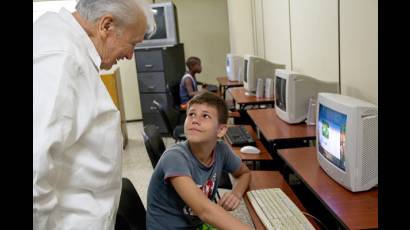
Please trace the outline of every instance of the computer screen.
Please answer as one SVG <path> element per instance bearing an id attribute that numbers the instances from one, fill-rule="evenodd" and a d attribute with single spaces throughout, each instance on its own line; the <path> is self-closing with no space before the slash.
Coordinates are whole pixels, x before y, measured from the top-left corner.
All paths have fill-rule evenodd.
<path id="1" fill-rule="evenodd" d="M 166 2 L 160 3 L 149 4 L 152 11 L 156 25 L 156 32 L 150 37 L 144 36 L 144 40 L 136 46 L 136 48 L 145 47 L 173 46 L 179 43 L 179 35 L 177 17 L 177 13 L 175 5 L 171 2 Z"/>
<path id="2" fill-rule="evenodd" d="M 152 9 L 156 26 L 156 33 L 149 38 L 148 38 L 145 34 L 144 39 L 148 39 L 152 40 L 157 39 L 166 39 L 167 37 L 166 22 L 166 18 L 165 11 L 164 7 L 154 7 L 153 5 Z"/>
<path id="3" fill-rule="evenodd" d="M 232 54 L 228 53 L 226 57 L 226 70 L 227 76 L 229 81 L 241 81 L 243 80 L 244 68 L 243 70 L 244 65 L 244 61 L 243 56 Z"/>
<path id="4" fill-rule="evenodd" d="M 275 82 L 275 101 L 276 107 L 277 107 L 284 111 L 287 111 L 286 104 L 286 84 L 287 80 L 284 78 L 276 77 Z"/>
<path id="5" fill-rule="evenodd" d="M 378 185 L 378 110 L 376 105 L 348 96 L 330 93 L 318 93 L 318 112 L 316 130 L 316 143 L 318 163 L 327 174 L 338 183 L 352 192 L 356 192 L 368 190 Z"/>
<path id="6" fill-rule="evenodd" d="M 306 120 L 308 112 L 310 98 L 316 100 L 318 92 L 326 92 L 337 93 L 339 88 L 338 82 L 331 82 L 321 81 L 312 77 L 288 70 L 281 69 L 277 69 L 275 79 L 275 110 L 279 118 L 290 124 L 299 123 Z"/>
<path id="7" fill-rule="evenodd" d="M 319 152 L 325 157 L 332 163 L 339 168 L 344 171 L 346 170 L 346 163 L 344 154 L 346 146 L 346 125 L 347 115 L 336 111 L 331 109 L 327 107 L 320 103 L 319 108 L 318 132 L 319 138 Z"/>
<path id="8" fill-rule="evenodd" d="M 256 90 L 256 83 L 258 78 L 263 79 L 269 78 L 274 79 L 275 75 L 275 69 L 285 69 L 287 65 L 274 63 L 260 57 L 249 55 L 244 55 L 244 76 L 243 81 L 244 87 L 248 95 L 249 94 L 254 94 Z"/>

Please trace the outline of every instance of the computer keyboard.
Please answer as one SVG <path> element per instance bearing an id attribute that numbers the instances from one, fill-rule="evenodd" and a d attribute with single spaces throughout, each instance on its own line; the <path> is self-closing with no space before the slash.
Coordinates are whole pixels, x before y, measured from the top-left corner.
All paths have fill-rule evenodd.
<path id="1" fill-rule="evenodd" d="M 235 147 L 240 146 L 251 145 L 255 146 L 256 144 L 255 140 L 252 137 L 245 127 L 241 125 L 238 125 L 234 126 L 229 126 L 226 134 L 227 140 L 231 145 Z"/>
<path id="2" fill-rule="evenodd" d="M 267 229 L 315 229 L 312 225 L 302 213 L 299 209 L 290 199 L 280 188 L 270 188 L 268 189 L 263 189 L 248 191 L 247 195 L 255 211 L 259 218 Z"/>
<path id="3" fill-rule="evenodd" d="M 217 92 L 218 91 L 218 87 L 215 85 L 211 84 L 207 84 L 207 87 L 206 87 L 208 91 L 213 92 Z"/>

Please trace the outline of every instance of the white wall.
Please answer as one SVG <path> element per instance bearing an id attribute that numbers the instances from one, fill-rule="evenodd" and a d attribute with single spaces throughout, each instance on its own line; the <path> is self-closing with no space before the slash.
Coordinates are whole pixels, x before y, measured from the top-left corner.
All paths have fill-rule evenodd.
<path id="1" fill-rule="evenodd" d="M 291 56 L 290 33 L 289 10 L 289 4 L 288 0 L 263 0 L 263 12 L 262 10 L 264 25 L 264 37 L 265 57 L 266 59 L 276 63 L 285 64 L 287 69 L 291 69 Z"/>
<path id="2" fill-rule="evenodd" d="M 236 54 L 242 55 L 249 54 L 255 54 L 253 32 L 254 34 L 252 10 L 251 0 L 227 0 L 228 6 L 229 28 L 230 52 Z"/>
<path id="3" fill-rule="evenodd" d="M 374 104 L 378 104 L 378 0 L 343 0 L 340 4 L 340 14 L 341 28 L 340 37 L 341 49 L 340 53 L 341 59 L 341 78 L 342 94 L 351 96 L 368 101 Z"/>
<path id="4" fill-rule="evenodd" d="M 291 33 L 292 55 L 293 66 L 292 70 L 311 76 L 320 80 L 338 82 L 339 78 L 338 35 L 338 7 L 337 0 L 292 0 L 290 3 L 290 15 Z"/>

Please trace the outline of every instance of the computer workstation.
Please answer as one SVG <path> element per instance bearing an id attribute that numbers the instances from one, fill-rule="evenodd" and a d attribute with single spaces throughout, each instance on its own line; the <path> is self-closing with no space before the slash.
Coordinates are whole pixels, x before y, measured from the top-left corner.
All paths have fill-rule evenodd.
<path id="1" fill-rule="evenodd" d="M 300 179 L 308 191 L 312 193 L 309 197 L 313 197 L 312 201 L 307 201 L 303 199 L 308 197 L 308 195 L 299 195 L 300 200 L 304 203 L 306 208 L 311 208 L 311 206 L 317 206 L 312 209 L 319 209 L 319 206 L 324 205 L 324 211 L 318 215 L 331 215 L 335 222 L 333 223 L 343 229 L 374 229 L 378 228 L 378 188 L 373 188 L 365 192 L 354 193 L 345 188 L 329 176 L 320 166 L 317 159 L 317 151 L 316 147 L 301 147 L 303 148 L 282 149 L 278 151 L 279 157 L 282 158 L 291 171 Z M 289 183 L 289 177 L 284 175 L 285 180 Z"/>
<path id="2" fill-rule="evenodd" d="M 331 154 L 337 148 L 337 144 L 331 144 L 326 138 L 335 134 L 335 123 L 339 125 L 339 135 L 340 143 L 339 149 L 344 153 L 348 150 L 344 147 L 346 143 L 355 144 L 353 140 L 358 127 L 366 126 L 367 136 L 371 133 L 377 132 L 377 125 L 375 125 L 375 116 L 377 119 L 377 108 L 362 104 L 356 101 L 347 99 L 337 94 L 340 86 L 336 83 L 320 81 L 314 78 L 291 71 L 279 69 L 274 72 L 275 93 L 274 108 L 269 109 L 247 110 L 247 113 L 258 129 L 258 135 L 262 134 L 261 139 L 269 144 L 269 152 L 274 153 L 280 151 L 283 160 L 312 192 L 317 198 L 315 205 L 325 203 L 326 209 L 338 223 L 338 227 L 349 229 L 359 227 L 377 228 L 377 201 L 377 188 L 372 188 L 377 182 L 377 177 L 372 177 L 372 173 L 377 172 L 377 168 L 373 168 L 375 156 L 370 156 L 374 161 L 369 162 L 372 166 L 370 170 L 363 172 L 364 180 L 369 180 L 366 185 L 359 186 L 351 181 L 355 180 L 342 162 L 346 155 L 340 154 Z M 287 157 L 286 152 L 298 152 L 299 154 L 294 153 L 294 157 L 309 157 L 305 149 L 309 148 L 321 153 L 316 155 L 318 159 L 303 159 L 299 161 L 299 165 L 317 166 L 308 170 L 314 175 L 321 175 L 320 182 L 310 182 L 314 185 L 307 183 L 304 177 L 310 174 L 297 168 L 295 163 Z M 357 200 L 366 199 L 362 194 L 369 192 L 353 193 L 351 191 L 369 190 L 370 197 L 364 204 L 369 206 L 369 217 L 362 215 L 360 210 L 348 206 L 360 205 Z M 350 142 L 346 142 L 347 130 L 345 126 L 339 124 L 344 122 L 342 113 L 347 117 L 353 117 L 347 114 L 361 114 L 359 119 L 348 118 L 348 122 L 352 122 L 356 125 L 349 124 L 349 130 Z M 241 94 L 232 96 L 236 99 L 244 95 L 257 97 L 245 88 L 250 86 L 244 83 Z M 309 116 L 308 111 L 313 108 L 314 123 L 319 125 L 309 125 L 304 122 Z M 332 193 L 326 193 L 326 186 L 332 186 L 329 190 L 344 191 L 336 195 L 342 197 L 334 197 Z M 325 121 L 324 115 L 338 117 L 339 123 Z M 314 139 L 318 141 L 317 147 L 286 149 L 296 147 L 309 146 Z M 346 204 L 339 204 L 343 207 L 338 209 L 336 204 L 344 203 L 346 194 L 351 194 Z M 309 108 L 309 101 L 319 102 L 317 107 Z M 375 145 L 375 143 L 366 145 L 366 148 L 374 150 Z M 251 212 L 252 206 L 245 196 L 246 203 Z M 230 93 L 238 91 L 242 88 L 229 89 Z M 364 110 L 357 109 L 357 104 L 368 109 Z M 345 217 L 351 215 L 345 212 L 354 213 L 355 217 Z M 330 92 L 319 97 L 320 92 Z M 260 219 L 265 219 L 262 214 L 258 214 Z M 253 222 L 257 222 L 258 216 L 255 217 Z M 318 129 L 324 131 L 319 135 Z M 314 183 L 321 184 L 315 188 Z M 360 119 L 366 119 L 360 124 Z M 340 114 L 334 113 L 338 110 Z M 240 106 L 241 110 L 245 108 Z M 318 119 L 315 118 L 318 113 Z M 335 142 L 334 138 L 330 140 Z"/>
<path id="3" fill-rule="evenodd" d="M 252 169 L 256 169 L 257 163 L 258 162 L 263 165 L 263 164 L 267 164 L 273 160 L 272 156 L 257 137 L 255 132 L 250 125 L 230 125 L 228 127 L 228 131 L 224 138 L 225 143 L 230 147 L 232 151 L 243 160 L 241 161 L 252 162 Z M 240 143 L 235 143 L 236 139 L 241 139 L 243 138 L 248 139 L 247 137 L 241 137 L 237 138 L 234 136 L 241 136 L 246 134 L 239 134 L 234 131 L 230 135 L 229 129 L 236 128 L 240 127 L 245 129 L 248 135 L 252 138 L 252 142 L 244 142 L 240 140 Z M 248 145 L 252 145 L 258 149 L 260 153 L 246 153 L 241 149 Z M 261 163 L 265 161 L 267 163 Z"/>
<path id="4" fill-rule="evenodd" d="M 255 111 L 249 110 L 248 114 L 268 144 L 271 151 L 281 148 L 307 146 L 310 140 L 314 140 L 316 135 L 315 132 L 315 126 L 310 124 L 306 124 L 305 121 L 307 119 L 309 110 L 309 101 L 316 100 L 318 92 L 328 92 L 337 93 L 339 87 L 337 82 L 329 82 L 321 81 L 309 76 L 292 71 L 281 69 L 275 70 L 275 108 L 266 111 L 256 110 Z M 316 112 L 314 107 L 312 107 L 313 116 Z"/>
<path id="5" fill-rule="evenodd" d="M 239 104 L 240 110 L 244 109 L 246 105 L 253 105 L 268 104 L 273 105 L 274 100 L 273 96 L 273 92 L 269 93 L 271 94 L 264 98 L 263 94 L 268 88 L 262 87 L 262 96 L 256 96 L 257 86 L 257 82 L 259 79 L 262 83 L 267 79 L 271 80 L 273 86 L 273 81 L 276 69 L 285 68 L 285 65 L 272 62 L 260 57 L 251 55 L 245 55 L 227 54 L 226 61 L 226 70 L 228 83 L 226 79 L 220 78 L 218 80 L 221 88 L 225 83 L 227 86 L 225 90 L 232 87 L 244 86 L 240 89 L 231 91 L 234 101 Z M 273 91 L 273 88 L 269 90 Z M 260 85 L 264 86 L 264 84 Z"/>
<path id="6" fill-rule="evenodd" d="M 378 228 L 377 213 L 378 209 L 377 205 L 378 191 L 377 187 L 378 181 L 378 110 L 376 106 L 358 99 L 342 95 L 330 93 L 318 93 L 317 106 L 316 146 L 303 148 L 284 149 L 278 150 L 278 155 L 313 195 L 303 203 L 309 207 L 314 206 L 319 209 L 318 204 L 323 204 L 325 210 L 331 214 L 337 222 L 337 227 L 347 229 Z M 309 197 L 305 192 L 304 198 Z"/>
<path id="7" fill-rule="evenodd" d="M 247 110 L 247 113 L 255 125 L 259 135 L 259 138 L 265 143 L 268 148 L 270 152 L 274 153 L 278 148 L 283 148 L 295 146 L 298 147 L 301 145 L 307 147 L 309 140 L 313 140 L 316 138 L 315 127 L 314 125 L 307 125 L 306 123 L 290 124 L 286 122 L 279 118 L 274 108 L 269 108 L 267 109 L 257 109 Z"/>
<path id="8" fill-rule="evenodd" d="M 221 93 L 223 97 L 223 99 L 226 99 L 226 91 L 230 88 L 235 87 L 239 87 L 243 86 L 243 85 L 242 81 L 233 81 L 229 80 L 227 76 L 220 76 L 216 78 L 219 86 L 219 90 Z"/>

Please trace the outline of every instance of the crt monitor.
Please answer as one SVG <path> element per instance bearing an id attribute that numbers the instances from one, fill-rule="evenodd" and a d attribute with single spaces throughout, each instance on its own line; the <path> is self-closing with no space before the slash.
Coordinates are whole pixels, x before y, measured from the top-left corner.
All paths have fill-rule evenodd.
<path id="1" fill-rule="evenodd" d="M 318 93 L 316 137 L 317 158 L 320 166 L 331 178 L 344 187 L 353 192 L 365 191 L 377 186 L 378 182 L 378 107 L 372 104 L 352 97 L 337 94 L 327 93 Z"/>
<path id="2" fill-rule="evenodd" d="M 243 65 L 244 61 L 243 56 L 228 53 L 226 57 L 226 69 L 227 77 L 229 81 L 242 81 L 243 79 Z"/>
<path id="3" fill-rule="evenodd" d="M 171 46 L 175 45 L 179 43 L 177 17 L 177 13 L 175 5 L 171 2 L 167 2 L 163 3 L 158 3 L 150 4 L 150 7 L 153 13 L 154 18 L 156 25 L 156 32 L 150 37 L 145 36 L 143 41 L 136 46 L 137 48 L 142 47 L 154 47 Z"/>
<path id="4" fill-rule="evenodd" d="M 309 102 L 309 98 L 313 98 L 316 99 L 319 92 L 323 92 L 338 93 L 338 82 L 331 82 L 321 81 L 312 77 L 288 70 L 281 69 L 277 69 L 275 73 L 275 85 L 274 89 L 275 99 L 275 110 L 279 118 L 288 123 L 293 124 L 303 122 L 307 117 Z"/>
<path id="5" fill-rule="evenodd" d="M 256 84 L 258 78 L 264 79 L 269 78 L 274 79 L 276 69 L 283 69 L 287 67 L 283 64 L 279 64 L 271 62 L 260 57 L 249 55 L 244 55 L 244 74 L 243 81 L 244 87 L 248 95 L 249 94 L 254 94 L 256 90 Z"/>

